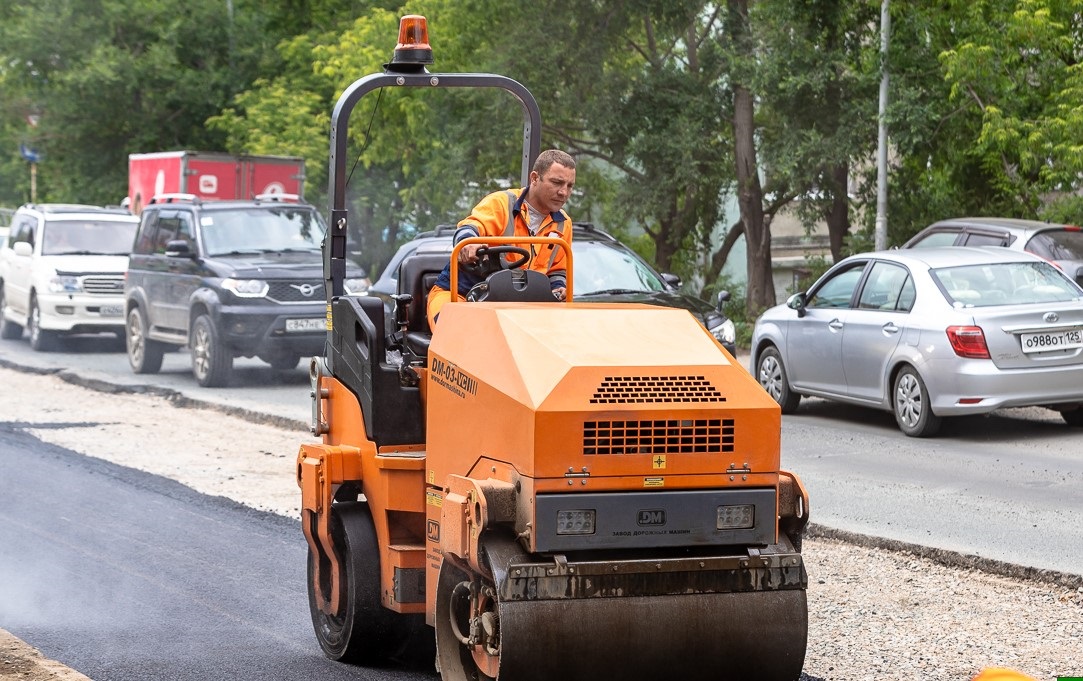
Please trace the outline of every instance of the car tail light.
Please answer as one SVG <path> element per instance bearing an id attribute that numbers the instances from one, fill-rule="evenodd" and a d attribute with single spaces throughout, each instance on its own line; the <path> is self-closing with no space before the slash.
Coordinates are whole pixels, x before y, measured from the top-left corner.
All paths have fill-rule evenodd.
<path id="1" fill-rule="evenodd" d="M 949 326 L 946 331 L 950 343 L 955 353 L 961 357 L 968 358 L 989 359 L 990 355 L 982 329 L 976 326 Z"/>

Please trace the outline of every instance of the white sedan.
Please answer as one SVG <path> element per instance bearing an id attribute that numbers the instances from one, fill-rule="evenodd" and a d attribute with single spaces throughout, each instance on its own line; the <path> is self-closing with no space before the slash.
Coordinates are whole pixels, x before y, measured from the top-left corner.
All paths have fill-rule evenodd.
<path id="1" fill-rule="evenodd" d="M 756 322 L 752 342 L 752 372 L 787 414 L 796 410 L 803 396 L 816 396 L 892 411 L 902 432 L 915 437 L 935 435 L 946 416 L 986 413 L 1002 407 L 1043 406 L 1059 411 L 1068 425 L 1083 426 L 1083 289 L 1057 268 L 1037 256 L 1001 248 L 943 247 L 879 252 L 852 256 L 831 267 L 808 291 L 792 295 L 785 304 L 768 309 Z"/>

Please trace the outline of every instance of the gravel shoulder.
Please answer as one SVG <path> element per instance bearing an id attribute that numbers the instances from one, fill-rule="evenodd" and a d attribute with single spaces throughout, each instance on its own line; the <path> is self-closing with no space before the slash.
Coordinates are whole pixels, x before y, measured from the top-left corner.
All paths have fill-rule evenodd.
<path id="1" fill-rule="evenodd" d="M 1083 673 L 1083 576 L 1035 571 L 959 555 L 837 532 L 813 524 L 803 550 L 809 576 L 809 643 L 804 672 L 809 678 L 848 681 L 896 679 L 931 681 L 968 680 L 985 667 L 1011 667 L 1044 681 Z M 300 444 L 315 441 L 303 425 L 265 422 L 156 395 L 115 392 L 104 386 L 85 387 L 74 374 L 35 374 L 0 367 L 0 426 L 23 429 L 52 444 L 179 481 L 202 493 L 228 497 L 251 507 L 297 518 L 299 495 L 294 476 L 295 457 Z M 84 676 L 43 659 L 34 649 L 0 629 L 0 679 L 82 681 Z"/>

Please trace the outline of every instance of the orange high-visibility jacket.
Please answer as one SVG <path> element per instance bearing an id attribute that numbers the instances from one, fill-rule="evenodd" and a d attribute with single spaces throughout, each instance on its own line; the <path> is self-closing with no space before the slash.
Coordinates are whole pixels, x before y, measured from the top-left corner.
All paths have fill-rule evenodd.
<path id="1" fill-rule="evenodd" d="M 470 215 L 459 222 L 454 239 L 456 243 L 473 236 L 556 236 L 563 239 L 570 245 L 572 237 L 571 218 L 562 210 L 545 216 L 540 227 L 532 234 L 529 229 L 529 213 L 526 204 L 528 188 L 493 192 L 482 199 L 473 209 Z M 552 289 L 566 287 L 566 255 L 563 249 L 557 246 L 539 246 L 535 244 L 523 244 L 530 247 L 532 255 L 527 267 L 548 275 Z M 464 295 L 481 280 L 460 268 L 458 279 L 459 294 Z M 435 287 L 450 291 L 450 263 L 438 277 Z"/>

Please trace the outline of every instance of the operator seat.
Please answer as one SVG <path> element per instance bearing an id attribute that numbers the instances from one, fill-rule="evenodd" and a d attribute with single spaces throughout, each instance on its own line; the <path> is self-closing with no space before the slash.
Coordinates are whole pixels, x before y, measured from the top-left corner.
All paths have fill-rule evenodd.
<path id="1" fill-rule="evenodd" d="M 408 350 L 419 358 L 426 358 L 432 334 L 427 317 L 427 298 L 429 292 L 449 260 L 449 255 L 445 253 L 429 253 L 409 255 L 400 263 L 398 281 L 398 293 L 411 295 L 407 313 L 407 325 L 403 340 Z"/>

